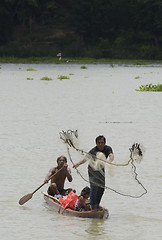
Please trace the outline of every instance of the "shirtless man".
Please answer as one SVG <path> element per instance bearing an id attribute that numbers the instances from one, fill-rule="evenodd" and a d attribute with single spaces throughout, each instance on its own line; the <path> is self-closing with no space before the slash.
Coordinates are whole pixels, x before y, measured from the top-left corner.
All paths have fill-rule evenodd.
<path id="1" fill-rule="evenodd" d="M 51 178 L 51 183 L 48 189 L 48 194 L 52 196 L 57 195 L 66 195 L 66 193 L 68 193 L 72 190 L 71 188 L 67 189 L 64 189 L 64 185 L 66 178 L 67 178 L 70 183 L 72 180 L 71 171 L 67 164 L 67 160 L 65 156 L 61 156 L 57 158 L 57 162 L 58 166 L 56 167 L 51 168 L 44 181 L 44 183 L 48 183 L 49 180 L 52 175 L 55 174 L 55 176 Z"/>

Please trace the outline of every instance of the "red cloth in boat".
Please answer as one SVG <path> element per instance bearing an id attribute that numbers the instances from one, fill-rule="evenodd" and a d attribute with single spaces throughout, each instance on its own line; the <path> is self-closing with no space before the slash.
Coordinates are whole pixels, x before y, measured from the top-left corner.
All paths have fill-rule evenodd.
<path id="1" fill-rule="evenodd" d="M 63 198 L 61 197 L 59 197 L 59 201 L 61 202 L 61 206 L 65 208 L 75 209 L 75 204 L 78 198 L 78 195 L 72 191 L 67 195 L 67 196 Z"/>

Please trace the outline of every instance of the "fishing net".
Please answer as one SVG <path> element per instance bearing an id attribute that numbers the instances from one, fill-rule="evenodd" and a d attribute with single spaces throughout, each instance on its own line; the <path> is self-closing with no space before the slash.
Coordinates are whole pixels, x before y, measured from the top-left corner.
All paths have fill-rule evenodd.
<path id="1" fill-rule="evenodd" d="M 109 162 L 108 160 L 102 152 L 97 152 L 97 154 L 93 155 L 79 147 L 79 140 L 78 131 L 69 130 L 67 131 L 63 131 L 59 133 L 61 141 L 66 145 L 68 156 L 73 166 L 80 160 L 85 159 L 84 167 L 75 168 L 80 177 L 85 181 L 89 183 L 88 170 L 86 169 L 88 166 L 89 172 L 92 168 L 92 173 L 98 181 L 92 183 L 96 185 L 112 191 L 118 194 L 135 198 L 138 198 L 142 196 L 147 193 L 147 190 L 138 178 L 137 167 L 142 160 L 143 156 L 143 150 L 142 145 L 138 143 L 134 143 L 129 149 L 129 158 L 123 162 L 119 160 L 117 161 Z M 102 184 L 101 178 L 105 178 L 105 184 Z M 85 166 L 87 163 L 87 167 Z"/>

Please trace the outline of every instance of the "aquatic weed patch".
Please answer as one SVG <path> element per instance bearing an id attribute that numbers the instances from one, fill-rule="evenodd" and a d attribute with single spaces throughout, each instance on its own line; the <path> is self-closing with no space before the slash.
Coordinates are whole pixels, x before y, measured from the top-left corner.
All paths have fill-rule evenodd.
<path id="1" fill-rule="evenodd" d="M 40 80 L 50 81 L 54 79 L 47 77 L 49 76 L 44 76 L 46 77 L 42 77 Z"/>
<path id="2" fill-rule="evenodd" d="M 70 79 L 68 76 L 60 75 L 59 74 L 58 79 L 62 80 L 63 79 Z"/>
<path id="3" fill-rule="evenodd" d="M 83 65 L 83 66 L 80 67 L 80 69 L 87 69 L 87 67 Z"/>
<path id="4" fill-rule="evenodd" d="M 37 71 L 37 70 L 32 68 L 28 68 L 27 71 Z"/>
<path id="5" fill-rule="evenodd" d="M 158 91 L 162 91 L 162 84 L 158 83 L 157 85 L 153 85 L 151 82 L 151 84 L 145 85 L 141 85 L 138 90 L 137 88 L 136 91 L 154 91 L 152 92 Z"/>
<path id="6" fill-rule="evenodd" d="M 27 80 L 35 80 L 32 78 L 27 78 Z"/>

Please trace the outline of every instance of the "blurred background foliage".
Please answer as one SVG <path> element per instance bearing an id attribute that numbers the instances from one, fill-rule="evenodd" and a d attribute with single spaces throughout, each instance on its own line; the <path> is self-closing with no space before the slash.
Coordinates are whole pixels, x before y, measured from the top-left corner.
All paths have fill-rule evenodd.
<path id="1" fill-rule="evenodd" d="M 61 51 L 63 56 L 68 57 L 90 57 L 94 58 L 145 59 L 162 59 L 162 0 L 84 0 L 79 1 L 73 0 L 1 0 L 0 5 L 0 56 L 13 56 L 17 57 L 42 56 L 55 56 Z"/>

